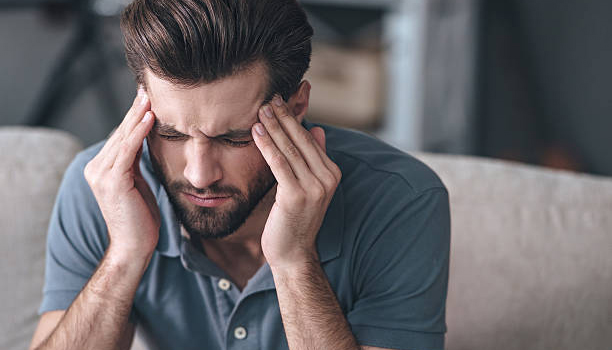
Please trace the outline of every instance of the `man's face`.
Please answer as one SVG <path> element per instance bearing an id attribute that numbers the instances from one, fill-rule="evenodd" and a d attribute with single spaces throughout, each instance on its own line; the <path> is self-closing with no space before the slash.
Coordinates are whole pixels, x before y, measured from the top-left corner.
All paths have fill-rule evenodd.
<path id="1" fill-rule="evenodd" d="M 178 219 L 191 237 L 212 238 L 225 237 L 240 228 L 255 207 L 275 183 L 274 177 L 252 138 L 250 129 L 257 120 L 257 112 L 264 100 L 267 86 L 265 72 L 259 65 L 252 70 L 217 81 L 187 89 L 172 84 L 146 72 L 147 89 L 156 119 L 155 125 L 147 138 L 154 170 L 166 190 Z"/>

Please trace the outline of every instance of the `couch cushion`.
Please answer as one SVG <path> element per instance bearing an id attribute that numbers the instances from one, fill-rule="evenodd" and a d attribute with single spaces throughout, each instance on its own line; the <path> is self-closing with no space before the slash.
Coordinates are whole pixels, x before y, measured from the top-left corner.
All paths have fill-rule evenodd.
<path id="1" fill-rule="evenodd" d="M 604 349 L 612 345 L 612 332 L 608 331 L 612 321 L 612 179 L 538 168 L 513 163 L 468 157 L 419 154 L 417 156 L 437 171 L 450 191 L 452 217 L 451 265 L 447 311 L 447 349 Z M 38 319 L 36 312 L 40 302 L 43 279 L 46 226 L 63 171 L 81 147 L 75 138 L 61 131 L 4 126 L 0 131 L 0 254 L 0 281 L 4 281 L 0 290 L 0 349 L 26 349 Z"/>
<path id="2" fill-rule="evenodd" d="M 2 284 L 0 294 L 0 349 L 27 349 L 38 320 L 37 309 L 41 300 L 44 268 L 45 240 L 48 222 L 58 187 L 64 171 L 81 146 L 75 138 L 65 132 L 43 128 L 1 127 L 0 132 L 0 229 L 0 280 Z"/>
<path id="3" fill-rule="evenodd" d="M 450 195 L 452 224 L 450 277 L 447 307 L 447 346 L 448 350 L 477 349 L 610 349 L 612 342 L 612 210 L 612 179 L 473 157 L 421 155 L 416 155 L 437 172 L 448 187 Z"/>

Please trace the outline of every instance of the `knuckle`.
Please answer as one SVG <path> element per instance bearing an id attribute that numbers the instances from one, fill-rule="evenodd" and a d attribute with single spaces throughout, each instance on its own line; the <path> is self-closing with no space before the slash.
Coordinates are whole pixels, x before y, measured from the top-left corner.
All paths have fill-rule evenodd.
<path id="1" fill-rule="evenodd" d="M 279 119 L 285 119 L 293 117 L 285 110 L 279 110 L 277 114 Z"/>
<path id="2" fill-rule="evenodd" d="M 93 188 L 97 186 L 97 179 L 90 174 L 86 174 L 85 177 L 86 180 L 89 185 Z"/>
<path id="3" fill-rule="evenodd" d="M 293 195 L 289 198 L 290 205 L 296 207 L 303 207 L 306 202 L 306 196 L 303 190 L 296 190 L 298 191 L 294 191 Z"/>
<path id="4" fill-rule="evenodd" d="M 92 164 L 92 160 L 85 165 L 83 172 L 85 177 L 87 178 L 91 176 L 92 169 L 93 165 Z"/>
<path id="5" fill-rule="evenodd" d="M 313 136 L 312 133 L 304 129 L 301 129 L 299 133 L 300 137 L 301 137 L 306 141 L 309 143 L 316 143 L 316 141 Z"/>
<path id="6" fill-rule="evenodd" d="M 120 155 L 121 154 L 122 154 L 129 151 L 131 147 L 129 146 L 131 146 L 129 141 L 124 139 L 125 140 L 122 140 L 119 146 Z"/>
<path id="7" fill-rule="evenodd" d="M 265 127 L 266 129 L 272 132 L 276 132 L 281 129 L 281 127 L 277 120 L 276 120 L 273 118 L 269 118 L 266 120 Z"/>
<path id="8" fill-rule="evenodd" d="M 86 164 L 86 165 L 83 171 L 84 176 L 88 183 L 93 184 L 97 183 L 97 178 L 96 174 L 97 172 L 97 168 L 93 160 Z"/>
<path id="9" fill-rule="evenodd" d="M 297 142 L 299 142 L 310 145 L 316 143 L 316 141 L 312 135 L 307 130 L 303 129 L 304 130 L 297 130 L 296 136 L 297 140 Z"/>
<path id="10" fill-rule="evenodd" d="M 87 179 L 88 184 L 89 184 L 91 189 L 97 191 L 99 190 L 100 186 L 99 182 L 99 178 L 94 176 Z"/>
<path id="11" fill-rule="evenodd" d="M 333 163 L 333 165 L 334 173 L 339 177 L 337 178 L 341 178 L 342 176 L 342 172 L 340 168 L 337 164 Z"/>
<path id="12" fill-rule="evenodd" d="M 277 151 L 273 151 L 275 152 L 272 152 L 270 160 L 273 166 L 280 167 L 284 167 L 286 164 L 286 160 L 284 156 L 284 155 Z"/>
<path id="13" fill-rule="evenodd" d="M 336 186 L 338 181 L 337 177 L 331 172 L 325 172 L 325 173 L 322 180 L 327 187 L 331 188 Z"/>
<path id="14" fill-rule="evenodd" d="M 331 169 L 330 169 L 336 183 L 336 184 L 339 183 L 342 177 L 342 172 L 338 165 L 334 163 L 333 162 L 330 166 Z"/>
<path id="15" fill-rule="evenodd" d="M 119 186 L 118 185 L 117 181 L 109 181 L 105 183 L 104 190 L 108 193 L 116 193 Z"/>
<path id="16" fill-rule="evenodd" d="M 107 177 L 103 180 L 101 180 L 98 187 L 101 193 L 109 194 L 113 194 L 116 193 L 119 186 L 118 182 L 113 175 Z"/>
<path id="17" fill-rule="evenodd" d="M 313 199 L 318 200 L 322 199 L 324 198 L 326 193 L 325 189 L 323 185 L 317 181 L 309 187 L 309 193 L 312 197 Z"/>
<path id="18" fill-rule="evenodd" d="M 301 154 L 299 150 L 294 144 L 291 143 L 287 145 L 284 150 L 286 155 L 292 158 L 297 158 L 301 156 Z"/>

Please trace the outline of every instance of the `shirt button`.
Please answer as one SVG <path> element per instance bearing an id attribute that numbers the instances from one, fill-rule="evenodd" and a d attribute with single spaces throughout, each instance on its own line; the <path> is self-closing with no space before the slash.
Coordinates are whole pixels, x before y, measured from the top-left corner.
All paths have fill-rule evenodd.
<path id="1" fill-rule="evenodd" d="M 234 336 L 235 338 L 240 340 L 246 338 L 247 334 L 247 332 L 245 328 L 241 326 L 234 328 Z"/>
<path id="2" fill-rule="evenodd" d="M 230 289 L 231 285 L 231 284 L 227 279 L 221 278 L 218 283 L 218 287 L 222 290 L 226 291 Z"/>

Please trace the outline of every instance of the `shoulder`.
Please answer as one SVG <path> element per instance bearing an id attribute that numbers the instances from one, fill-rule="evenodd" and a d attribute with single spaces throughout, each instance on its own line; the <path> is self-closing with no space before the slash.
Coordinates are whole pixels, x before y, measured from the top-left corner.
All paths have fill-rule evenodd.
<path id="1" fill-rule="evenodd" d="M 72 181 L 78 180 L 85 181 L 83 171 L 85 167 L 100 151 L 107 140 L 103 140 L 96 143 L 86 148 L 77 154 L 66 171 L 65 178 Z"/>
<path id="2" fill-rule="evenodd" d="M 91 260 L 100 259 L 108 243 L 105 235 L 106 227 L 95 197 L 84 176 L 84 169 L 87 164 L 102 148 L 104 140 L 91 146 L 77 154 L 66 170 L 58 192 L 54 209 L 49 227 L 48 238 L 48 243 L 57 248 L 59 244 L 64 245 L 68 244 L 77 248 L 80 252 L 91 251 Z"/>
<path id="3" fill-rule="evenodd" d="M 406 195 L 416 196 L 431 189 L 441 189 L 445 191 L 445 186 L 435 172 L 424 163 L 412 156 L 379 140 L 374 137 L 361 132 L 324 125 L 318 125 L 325 129 L 328 153 L 343 172 L 343 185 L 349 187 L 355 185 L 360 187 L 367 186 L 377 186 L 382 183 L 388 188 L 394 188 L 401 191 Z"/>
<path id="4" fill-rule="evenodd" d="M 342 211 L 345 244 L 350 251 L 362 257 L 367 253 L 378 251 L 375 255 L 393 251 L 400 253 L 407 251 L 407 247 L 401 244 L 413 244 L 418 237 L 428 236 L 442 243 L 447 240 L 450 222 L 448 193 L 443 183 L 434 171 L 416 158 L 373 137 L 360 132 L 327 126 L 321 126 L 325 128 L 328 144 L 328 153 L 332 159 L 342 170 L 342 179 L 337 193 Z"/>

